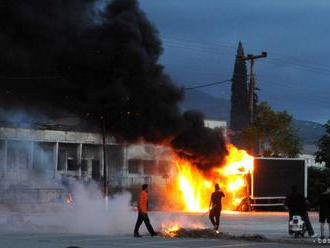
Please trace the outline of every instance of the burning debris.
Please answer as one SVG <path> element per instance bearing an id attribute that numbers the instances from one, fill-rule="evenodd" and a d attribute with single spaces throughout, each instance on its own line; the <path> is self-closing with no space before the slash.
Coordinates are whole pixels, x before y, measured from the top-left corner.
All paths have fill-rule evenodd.
<path id="1" fill-rule="evenodd" d="M 217 238 L 228 237 L 228 236 L 216 231 L 210 229 L 196 228 L 188 229 L 176 227 L 172 227 L 174 228 L 169 228 L 163 231 L 163 233 L 162 233 L 164 237 L 175 238 L 213 238 L 211 239 Z"/>
<path id="2" fill-rule="evenodd" d="M 194 230 L 198 231 L 199 230 L 206 230 L 211 231 L 213 230 L 207 229 L 205 229 L 205 226 L 201 224 L 200 225 L 196 224 L 192 225 L 191 227 L 187 228 L 180 227 L 180 225 L 178 224 L 170 225 L 170 226 L 163 224 L 162 225 L 161 232 L 162 236 L 166 237 L 175 238 L 173 237 L 178 237 L 182 236 L 179 234 L 183 231 L 181 230 L 187 230 L 191 231 Z"/>
<path id="3" fill-rule="evenodd" d="M 237 240 L 258 241 L 265 241 L 266 239 L 264 236 L 256 234 L 248 235 L 235 235 L 227 233 L 223 233 L 221 232 L 203 228 L 181 228 L 176 225 L 175 226 L 166 228 L 162 228 L 162 236 L 168 238 L 196 238 L 217 239 L 233 239 Z"/>

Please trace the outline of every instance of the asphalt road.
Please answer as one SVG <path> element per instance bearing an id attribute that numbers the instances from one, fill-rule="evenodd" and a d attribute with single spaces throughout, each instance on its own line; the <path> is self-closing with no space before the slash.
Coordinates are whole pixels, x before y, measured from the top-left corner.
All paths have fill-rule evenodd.
<path id="1" fill-rule="evenodd" d="M 94 218 L 95 215 L 55 214 L 32 214 L 21 215 L 20 218 L 11 218 L 8 214 L 0 215 L 0 248 L 66 248 L 70 246 L 76 246 L 82 248 L 115 247 L 159 248 L 174 247 L 204 247 L 208 248 L 225 247 L 298 247 L 311 247 L 311 245 L 321 246 L 318 241 L 307 237 L 302 239 L 296 240 L 288 235 L 287 230 L 287 225 L 288 217 L 286 212 L 252 212 L 248 213 L 228 212 L 224 212 L 221 219 L 220 230 L 224 233 L 236 236 L 257 234 L 264 236 L 266 241 L 260 242 L 240 240 L 218 239 L 206 239 L 166 238 L 156 237 L 152 238 L 147 235 L 146 228 L 142 224 L 140 233 L 147 236 L 140 239 L 132 237 L 133 228 L 136 220 L 136 213 L 132 212 L 127 217 L 119 216 L 118 220 L 113 216 L 100 215 L 99 218 Z M 163 224 L 171 226 L 173 224 L 178 223 L 185 228 L 209 228 L 210 224 L 207 216 L 202 214 L 164 213 L 166 212 L 150 212 L 150 219 L 156 230 L 161 230 Z M 319 226 L 316 213 L 310 213 L 311 220 L 317 234 L 319 234 Z M 330 242 L 326 245 L 330 247 Z"/>
<path id="2" fill-rule="evenodd" d="M 185 239 L 154 237 L 133 238 L 132 236 L 117 236 L 95 235 L 80 235 L 58 234 L 16 234 L 12 233 L 10 234 L 0 234 L 0 248 L 65 248 L 69 247 L 90 248 L 107 248 L 111 247 L 120 248 L 165 248 L 169 247 L 176 248 L 182 248 L 186 247 L 193 248 L 197 247 L 210 248 L 237 248 L 241 247 L 280 248 L 293 248 L 314 247 L 310 245 L 292 244 L 269 242 L 261 242 L 243 241 L 220 239 L 221 240 L 209 239 Z"/>
<path id="3" fill-rule="evenodd" d="M 111 235 L 130 235 L 133 231 L 134 226 L 136 219 L 136 213 L 132 212 L 119 216 L 98 215 L 87 213 L 76 215 L 74 211 L 73 214 L 46 214 L 20 215 L 24 222 L 13 225 L 13 221 L 6 215 L 0 215 L 0 232 L 13 230 L 23 232 L 27 231 L 49 233 L 64 232 L 80 234 Z M 290 238 L 288 234 L 288 214 L 285 212 L 250 212 L 246 213 L 236 212 L 224 212 L 221 217 L 220 231 L 236 235 L 249 234 L 247 235 L 258 234 L 271 239 L 283 239 Z M 203 214 L 172 213 L 162 212 L 150 212 L 149 216 L 152 224 L 157 231 L 162 230 L 162 225 L 171 226 L 177 223 L 180 227 L 187 228 L 212 228 L 207 215 Z M 314 212 L 309 212 L 310 219 L 316 233 L 320 234 L 318 219 L 318 214 Z M 141 227 L 141 233 L 147 233 L 146 229 L 143 224 Z"/>

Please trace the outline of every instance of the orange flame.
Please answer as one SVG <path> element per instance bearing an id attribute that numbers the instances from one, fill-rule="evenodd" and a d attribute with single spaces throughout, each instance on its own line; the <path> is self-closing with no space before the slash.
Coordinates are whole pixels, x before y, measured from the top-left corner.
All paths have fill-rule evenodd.
<path id="1" fill-rule="evenodd" d="M 175 224 L 171 226 L 167 227 L 166 225 L 162 224 L 162 232 L 165 236 L 170 237 L 176 237 L 177 233 L 177 232 L 180 228 L 181 227 L 177 224 Z"/>
<path id="2" fill-rule="evenodd" d="M 234 145 L 228 145 L 227 148 L 229 152 L 225 160 L 224 165 L 220 165 L 207 174 L 207 176 L 186 161 L 177 160 L 176 163 L 178 171 L 177 181 L 177 185 L 181 193 L 181 200 L 184 204 L 184 208 L 183 211 L 190 212 L 204 212 L 208 211 L 210 198 L 211 193 L 214 191 L 213 184 L 218 183 L 226 196 L 223 203 L 224 209 L 233 210 L 237 208 L 241 202 L 241 200 L 248 196 L 248 188 L 247 175 L 253 171 L 253 164 L 254 158 L 247 153 L 246 151 L 237 149 Z"/>
<path id="3" fill-rule="evenodd" d="M 71 194 L 72 193 L 68 193 L 68 194 L 65 199 L 65 201 L 68 205 L 72 205 L 73 203 L 73 198 Z"/>
<path id="4" fill-rule="evenodd" d="M 187 223 L 185 224 L 177 221 L 171 224 L 162 224 L 161 226 L 162 234 L 166 237 L 177 237 L 178 235 L 178 231 L 182 228 L 184 228 L 188 230 L 195 229 L 205 229 L 206 227 L 204 224 L 200 223 L 195 223 L 191 224 L 191 223 L 187 225 Z"/>
<path id="5" fill-rule="evenodd" d="M 212 183 L 205 178 L 197 169 L 187 162 L 177 163 L 178 173 L 179 173 L 178 178 L 178 182 L 181 193 L 182 191 L 182 195 L 185 205 L 185 211 L 192 212 L 203 212 L 207 211 L 208 207 L 208 202 L 204 201 L 205 195 L 209 193 L 212 189 Z"/>

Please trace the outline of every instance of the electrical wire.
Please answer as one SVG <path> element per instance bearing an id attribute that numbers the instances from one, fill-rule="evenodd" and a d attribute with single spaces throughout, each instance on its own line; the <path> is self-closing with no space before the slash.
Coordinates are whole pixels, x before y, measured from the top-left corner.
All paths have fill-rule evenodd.
<path id="1" fill-rule="evenodd" d="M 216 85 L 223 84 L 228 82 L 232 82 L 232 79 L 228 79 L 226 80 L 225 80 L 217 82 L 210 83 L 198 85 L 190 87 L 185 87 L 184 89 L 186 90 L 190 90 L 200 88 L 208 87 Z"/>

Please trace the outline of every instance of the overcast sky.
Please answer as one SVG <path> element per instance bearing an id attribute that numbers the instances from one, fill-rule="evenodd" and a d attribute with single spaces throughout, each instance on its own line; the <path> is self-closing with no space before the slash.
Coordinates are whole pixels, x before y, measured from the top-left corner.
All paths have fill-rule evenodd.
<path id="1" fill-rule="evenodd" d="M 158 29 L 163 40 L 164 52 L 161 61 L 165 66 L 167 71 L 179 85 L 189 86 L 231 79 L 238 40 L 242 41 L 246 53 L 259 53 L 265 50 L 270 54 L 268 58 L 257 61 L 256 66 L 258 85 L 261 89 L 260 99 L 268 101 L 277 110 L 287 109 L 297 119 L 311 120 L 323 123 L 330 118 L 330 1 L 326 0 L 215 0 L 140 0 L 141 7 Z M 230 98 L 230 84 L 225 84 L 202 89 L 216 97 Z"/>

